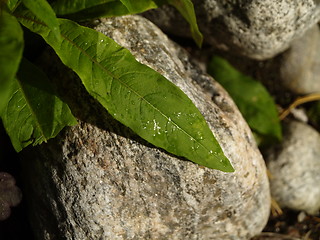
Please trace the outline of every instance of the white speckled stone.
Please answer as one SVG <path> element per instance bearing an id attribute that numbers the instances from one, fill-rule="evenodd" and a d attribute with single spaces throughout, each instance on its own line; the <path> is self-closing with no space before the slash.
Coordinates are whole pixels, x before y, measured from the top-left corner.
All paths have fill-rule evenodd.
<path id="1" fill-rule="evenodd" d="M 320 135 L 316 130 L 304 123 L 292 121 L 285 126 L 284 130 L 283 142 L 272 150 L 269 153 L 267 157 L 268 168 L 271 173 L 272 177 L 270 180 L 272 197 L 283 207 L 286 207 L 297 210 L 305 211 L 311 214 L 318 214 L 320 209 L 320 139 Z"/>
<path id="2" fill-rule="evenodd" d="M 283 54 L 281 63 L 280 68 L 280 78 L 284 86 L 289 89 L 293 92 L 297 94 L 308 94 L 318 92 L 320 92 L 320 30 L 318 24 L 307 31 L 304 36 L 294 41 L 291 46 L 289 50 Z"/>
<path id="3" fill-rule="evenodd" d="M 312 0 L 295 1 L 287 0 L 241 0 L 237 1 L 229 0 L 193 0 L 200 29 L 203 32 L 205 41 L 217 47 L 242 55 L 261 60 L 273 57 L 287 48 L 293 40 L 299 37 L 316 23 L 320 20 L 320 5 Z M 165 6 L 161 9 L 153 10 L 144 15 L 166 31 L 183 36 L 190 36 L 188 26 L 185 22 L 173 8 Z"/>
<path id="4" fill-rule="evenodd" d="M 144 18 L 136 16 L 100 20 L 95 28 L 131 50 L 138 60 L 158 71 L 180 87 L 194 102 L 203 114 L 216 137 L 236 170 L 234 173 L 226 173 L 202 167 L 184 159 L 178 158 L 152 146 L 138 137 L 128 129 L 117 122 L 81 88 L 79 81 L 74 75 L 70 76 L 64 68 L 56 66 L 52 57 L 40 61 L 49 63 L 46 69 L 52 72 L 51 76 L 63 90 L 60 92 L 72 108 L 73 112 L 80 120 L 80 124 L 67 129 L 56 138 L 37 148 L 32 148 L 22 153 L 22 157 L 29 157 L 23 161 L 29 188 L 30 205 L 35 232 L 38 239 L 204 239 L 249 239 L 262 231 L 268 219 L 270 207 L 270 194 L 265 164 L 246 123 L 227 93 L 211 78 L 190 62 L 188 56 L 184 50 L 171 42 L 160 30 Z"/>

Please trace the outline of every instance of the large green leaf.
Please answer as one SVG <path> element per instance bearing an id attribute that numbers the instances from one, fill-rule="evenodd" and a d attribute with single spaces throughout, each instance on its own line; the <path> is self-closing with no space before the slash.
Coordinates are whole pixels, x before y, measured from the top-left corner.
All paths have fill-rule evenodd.
<path id="1" fill-rule="evenodd" d="M 31 30 L 41 35 L 60 57 L 63 63 L 75 71 L 81 79 L 88 92 L 94 97 L 119 121 L 130 128 L 143 138 L 153 144 L 179 156 L 183 156 L 199 164 L 224 171 L 233 171 L 232 167 L 198 109 L 194 105 L 191 101 L 181 90 L 158 73 L 150 68 L 136 61 L 129 51 L 116 44 L 113 40 L 94 30 L 80 26 L 71 21 L 60 19 L 61 41 L 56 41 L 49 29 L 30 16 L 20 19 L 21 23 Z"/>
<path id="2" fill-rule="evenodd" d="M 53 92 L 49 81 L 46 77 L 43 72 L 27 61 L 23 60 L 20 65 L 20 68 L 17 76 L 5 90 L 7 91 L 9 96 L 5 99 L 1 96 L 0 102 L 5 103 L 5 108 L 1 116 L 3 124 L 7 132 L 16 151 L 19 151 L 30 144 L 35 145 L 47 140 L 56 136 L 62 128 L 68 125 L 73 125 L 77 123 L 66 104 L 61 101 Z"/>
<path id="3" fill-rule="evenodd" d="M 62 15 L 71 14 L 77 12 L 96 6 L 104 4 L 109 2 L 120 1 L 118 0 L 57 0 L 52 3 L 52 7 L 56 13 L 58 15 Z"/>
<path id="4" fill-rule="evenodd" d="M 239 109 L 251 128 L 256 132 L 264 136 L 280 140 L 281 138 L 281 127 L 275 103 L 263 85 L 249 77 L 241 73 L 234 68 L 225 60 L 215 55 L 209 63 L 208 71 L 228 92 L 231 96 L 239 108 Z"/>
<path id="5" fill-rule="evenodd" d="M 0 13 L 0 115 L 4 107 L 4 103 L 1 99 L 6 99 L 8 93 L 4 90 L 10 83 L 13 79 L 18 69 L 19 65 L 22 55 L 24 42 L 23 41 L 23 32 L 21 27 L 19 23 L 16 18 L 11 15 L 4 10 Z"/>
<path id="6" fill-rule="evenodd" d="M 193 4 L 191 0 L 167 0 L 168 3 L 172 5 L 177 9 L 190 25 L 190 29 L 192 36 L 199 47 L 201 47 L 203 39 L 203 37 L 198 27 L 195 13 Z"/>
<path id="7" fill-rule="evenodd" d="M 59 30 L 59 26 L 55 13 L 49 4 L 46 0 L 22 0 L 25 6 L 31 11 L 43 22 L 51 29 L 57 38 L 61 37 L 60 36 Z"/>

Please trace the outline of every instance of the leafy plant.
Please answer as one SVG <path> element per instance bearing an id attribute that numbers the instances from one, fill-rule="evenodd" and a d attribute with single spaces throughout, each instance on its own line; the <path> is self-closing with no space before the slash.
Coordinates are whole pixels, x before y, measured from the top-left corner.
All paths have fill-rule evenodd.
<path id="1" fill-rule="evenodd" d="M 266 144 L 272 141 L 281 139 L 281 127 L 276 106 L 273 99 L 263 85 L 251 78 L 239 72 L 229 63 L 224 59 L 217 56 L 213 56 L 208 67 L 208 72 L 226 89 L 237 105 L 240 111 L 248 123 L 256 137 L 256 138 L 261 145 Z"/>
<path id="2" fill-rule="evenodd" d="M 20 24 L 39 35 L 53 48 L 64 64 L 77 73 L 86 89 L 91 95 L 105 107 L 114 118 L 130 128 L 147 141 L 176 155 L 185 157 L 194 162 L 210 168 L 217 169 L 228 172 L 234 171 L 232 167 L 199 111 L 185 94 L 177 87 L 151 68 L 137 62 L 129 51 L 120 46 L 111 39 L 95 30 L 84 27 L 71 20 L 56 18 L 55 14 L 79 20 L 100 16 L 115 16 L 140 12 L 156 7 L 165 2 L 146 0 L 141 1 L 119 0 L 62 0 L 52 1 L 50 6 L 45 0 L 10 0 L 2 10 L 0 21 L 0 61 L 2 74 L 0 80 L 1 87 L 0 98 L 0 114 L 2 121 L 15 149 L 19 151 L 30 144 L 35 145 L 56 136 L 63 127 L 76 124 L 76 120 L 73 116 L 69 108 L 54 92 L 44 73 L 22 57 L 23 43 L 22 31 Z M 202 37 L 197 27 L 192 3 L 188 0 L 170 0 L 169 3 L 177 7 L 191 25 L 191 29 L 197 43 L 201 45 Z"/>

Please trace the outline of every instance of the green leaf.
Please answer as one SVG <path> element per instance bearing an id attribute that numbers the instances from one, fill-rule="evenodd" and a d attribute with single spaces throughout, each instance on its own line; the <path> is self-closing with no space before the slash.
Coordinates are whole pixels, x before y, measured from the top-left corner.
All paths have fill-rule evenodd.
<path id="1" fill-rule="evenodd" d="M 41 35 L 56 52 L 64 64 L 71 68 L 78 74 L 87 90 L 95 98 L 119 121 L 130 128 L 144 139 L 158 147 L 163 148 L 169 152 L 184 157 L 201 165 L 228 172 L 233 171 L 232 167 L 198 109 L 194 105 L 188 97 L 176 86 L 152 69 L 136 61 L 129 51 L 116 44 L 113 40 L 92 29 L 82 27 L 71 21 L 59 19 L 62 37 L 60 41 L 55 41 L 50 29 L 45 27 L 36 20 L 32 20 L 32 17 L 28 16 L 20 19 L 21 23 L 31 30 Z"/>
<path id="2" fill-rule="evenodd" d="M 181 14 L 186 20 L 190 25 L 190 29 L 192 36 L 194 39 L 197 45 L 200 47 L 202 46 L 203 37 L 198 27 L 195 13 L 193 4 L 191 0 L 167 0 L 169 4 L 173 5 Z"/>
<path id="3" fill-rule="evenodd" d="M 157 8 L 157 6 L 154 1 L 150 0 L 138 0 L 140 1 L 132 0 L 119 0 L 121 1 L 123 5 L 125 5 L 128 10 L 130 14 L 140 13 L 150 9 Z"/>
<path id="4" fill-rule="evenodd" d="M 121 16 L 130 14 L 126 6 L 124 5 L 119 1 L 113 1 L 111 2 L 105 3 L 100 5 L 94 6 L 72 14 L 65 15 L 64 17 L 75 20 L 80 21 L 93 19 L 103 17 L 110 17 Z"/>
<path id="5" fill-rule="evenodd" d="M 23 40 L 23 32 L 21 27 L 19 23 L 16 18 L 10 15 L 10 14 L 3 10 L 0 14 L 0 87 L 0 97 L 7 98 L 5 89 L 7 85 L 12 81 L 15 75 L 18 70 L 19 64 L 22 57 L 24 43 Z M 4 107 L 4 102 L 0 100 L 0 115 Z"/>
<path id="6" fill-rule="evenodd" d="M 31 11 L 43 22 L 52 30 L 56 37 L 57 38 L 61 37 L 60 36 L 59 30 L 59 26 L 55 13 L 49 4 L 46 0 L 22 0 L 25 6 Z"/>
<path id="7" fill-rule="evenodd" d="M 71 8 L 63 12 L 58 12 L 60 15 L 64 12 L 64 17 L 71 19 L 80 21 L 81 20 L 87 20 L 102 17 L 110 17 L 121 16 L 130 14 L 134 14 L 143 12 L 158 6 L 152 0 L 135 1 L 133 5 L 132 1 L 122 1 L 127 5 L 125 5 L 119 0 L 115 0 L 113 1 L 105 1 L 105 3 L 97 5 L 85 6 L 87 7 L 82 9 L 78 8 L 77 12 L 75 8 Z"/>
<path id="8" fill-rule="evenodd" d="M 137 1 L 127 0 L 58 0 L 53 3 L 52 6 L 55 11 L 58 15 L 65 15 L 75 13 L 82 11 L 82 18 L 84 19 L 88 18 L 86 12 L 91 12 L 90 16 L 98 17 L 99 16 L 118 16 L 122 15 L 140 13 L 153 8 L 156 8 L 157 6 L 154 1 L 150 0 L 141 0 Z M 100 13 L 94 16 L 93 12 Z M 106 15 L 102 14 L 102 12 L 106 12 Z"/>
<path id="9" fill-rule="evenodd" d="M 20 3 L 19 0 L 8 0 L 7 3 L 8 8 L 12 11 L 16 8 L 19 3 Z"/>
<path id="10" fill-rule="evenodd" d="M 231 66 L 227 61 L 215 55 L 209 63 L 208 71 L 228 92 L 231 96 L 239 108 L 239 109 L 251 128 L 259 134 L 271 138 L 281 140 L 281 128 L 275 103 L 263 85 L 249 77 L 244 75 Z"/>
<path id="11" fill-rule="evenodd" d="M 77 122 L 67 105 L 60 100 L 53 92 L 49 81 L 46 77 L 44 73 L 26 60 L 22 60 L 17 77 L 10 84 L 6 89 L 8 93 L 9 97 L 5 98 L 2 95 L 0 101 L 5 103 L 5 108 L 1 116 L 3 124 L 7 132 L 16 151 L 20 151 L 25 147 L 31 144 L 36 145 L 56 136 L 65 126 L 71 125 L 75 125 Z"/>
<path id="12" fill-rule="evenodd" d="M 106 3 L 116 1 L 114 0 L 58 0 L 52 3 L 52 7 L 58 16 L 59 15 L 64 15 L 73 13 L 77 12 L 96 6 L 101 5 Z M 118 1 L 120 0 L 116 0 Z"/>

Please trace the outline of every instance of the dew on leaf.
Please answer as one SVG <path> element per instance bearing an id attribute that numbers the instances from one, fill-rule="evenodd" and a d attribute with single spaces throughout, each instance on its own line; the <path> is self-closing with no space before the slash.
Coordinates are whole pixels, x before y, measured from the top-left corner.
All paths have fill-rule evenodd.
<path id="1" fill-rule="evenodd" d="M 161 128 L 155 119 L 153 119 L 153 125 L 154 123 L 153 128 L 153 129 L 156 133 L 157 131 L 157 134 L 161 134 L 160 129 L 161 131 Z"/>
<path id="2" fill-rule="evenodd" d="M 173 114 L 179 119 L 180 118 L 182 113 L 180 112 L 176 113 Z"/>

